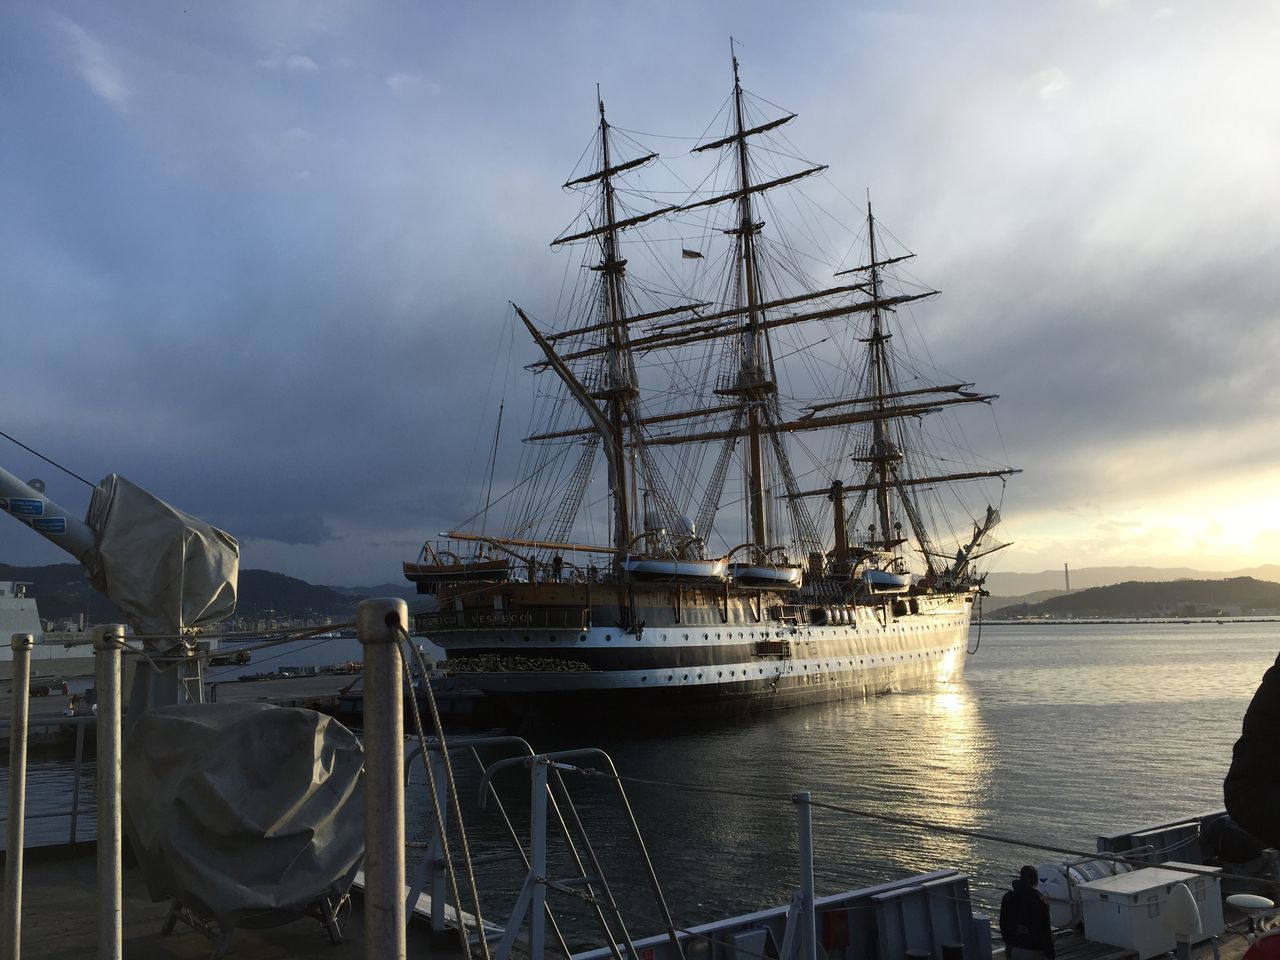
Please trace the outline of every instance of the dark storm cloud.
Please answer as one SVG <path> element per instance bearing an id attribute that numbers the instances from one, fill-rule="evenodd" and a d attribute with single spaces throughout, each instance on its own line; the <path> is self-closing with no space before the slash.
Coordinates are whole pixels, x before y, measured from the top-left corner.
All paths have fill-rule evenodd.
<path id="1" fill-rule="evenodd" d="M 737 35 L 748 87 L 802 114 L 791 135 L 801 153 L 832 165 L 831 187 L 857 199 L 869 184 L 884 221 L 921 255 L 917 273 L 945 295 L 913 314 L 941 367 L 1002 395 L 1001 430 L 1009 458 L 1035 479 L 1016 495 L 1029 512 L 1096 502 L 1135 471 L 1151 488 L 1174 489 L 1215 430 L 1227 444 L 1214 455 L 1218 469 L 1280 468 L 1280 450 L 1264 441 L 1280 404 L 1269 359 L 1276 351 L 1274 177 L 1259 175 L 1277 144 L 1270 61 L 1256 25 L 1276 20 L 1263 4 L 1248 17 L 1133 3 L 1005 4 L 817 5 L 785 22 L 768 3 L 603 11 L 577 5 L 446 10 L 346 3 L 242 4 L 188 10 L 138 1 L 105 11 L 89 3 L 19 4 L 0 45 L 9 78 L 0 184 L 0 296 L 10 309 L 0 370 L 1 428 L 54 453 L 92 480 L 116 470 L 244 540 L 247 562 L 329 582 L 390 580 L 418 541 L 470 515 L 508 365 L 509 298 L 549 318 L 566 268 L 545 245 L 574 212 L 558 190 L 591 132 L 596 81 L 620 127 L 690 136 L 702 131 L 728 91 L 727 35 Z M 0 534 L 6 560 L 47 550 L 15 524 Z M 48 467 L 0 449 L 0 462 L 19 473 L 50 475 Z M 508 388 L 513 410 L 528 400 L 526 384 Z M 68 501 L 84 497 L 77 483 L 57 481 Z M 686 142 L 653 141 L 676 154 Z"/>

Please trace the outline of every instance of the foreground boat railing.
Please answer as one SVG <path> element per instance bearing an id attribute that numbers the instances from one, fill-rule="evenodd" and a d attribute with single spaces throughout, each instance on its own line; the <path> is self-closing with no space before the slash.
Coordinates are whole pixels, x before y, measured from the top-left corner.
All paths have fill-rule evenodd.
<path id="1" fill-rule="evenodd" d="M 14 688 L 10 745 L 8 816 L 7 827 L 4 914 L 0 919 L 5 933 L 2 956 L 19 960 L 21 948 L 21 915 L 25 804 L 26 758 L 29 707 L 31 654 L 34 644 L 33 634 L 12 634 Z"/>
<path id="2" fill-rule="evenodd" d="M 487 766 L 480 754 L 481 749 L 510 748 L 523 758 L 535 757 L 535 751 L 524 738 L 508 735 L 450 738 L 443 750 L 440 739 L 430 738 L 426 741 L 427 759 L 433 773 L 431 780 L 436 786 L 437 796 L 434 806 L 440 812 L 438 822 L 433 818 L 425 853 L 410 870 L 408 909 L 413 910 L 424 892 L 428 892 L 430 924 L 434 934 L 444 934 L 450 925 L 450 913 L 447 906 L 447 892 L 449 873 L 456 865 L 446 859 L 446 835 L 449 829 L 449 806 L 446 801 L 448 767 L 444 753 L 466 753 L 472 760 L 478 773 L 482 776 Z M 491 783 L 487 787 L 487 800 L 495 806 L 512 848 L 510 852 L 495 852 L 471 857 L 473 866 L 516 858 L 527 872 L 530 867 L 529 858 L 498 793 Z M 562 955 L 569 956 L 570 950 L 549 905 L 545 912 L 549 929 Z M 420 759 L 423 747 L 415 745 L 406 753 L 406 789 L 412 786 L 414 762 Z M 568 827 L 556 799 L 553 795 L 549 800 L 549 808 L 555 817 L 562 835 L 568 838 Z M 486 925 L 486 930 L 477 932 L 475 936 L 500 937 L 503 929 Z M 458 903 L 451 916 L 459 924 L 467 917 Z"/>
<path id="3" fill-rule="evenodd" d="M 544 955 L 547 890 L 581 896 L 590 904 L 614 960 L 623 960 L 621 947 L 629 960 L 640 960 L 622 915 L 561 774 L 566 773 L 600 774 L 599 769 L 578 767 L 572 761 L 593 760 L 605 768 L 603 775 L 614 783 L 631 835 L 677 960 L 684 960 L 676 929 L 641 833 L 611 757 L 599 749 L 581 749 L 499 760 L 486 768 L 480 782 L 480 804 L 483 808 L 492 790 L 492 778 L 502 770 L 520 765 L 531 771 L 530 848 L 528 870 L 502 940 L 497 949 L 494 960 L 508 960 L 520 929 L 528 922 L 528 953 L 537 960 Z M 578 875 L 557 881 L 548 877 L 548 803 L 557 804 L 556 815 L 564 829 L 565 822 L 559 810 L 565 810 L 574 831 L 563 831 Z"/>
<path id="4" fill-rule="evenodd" d="M 123 954 L 123 897 L 122 876 L 123 826 L 121 792 L 122 727 L 121 664 L 125 632 L 124 625 L 94 627 L 95 679 L 97 693 L 96 750 L 98 953 L 99 960 L 120 960 Z M 14 688 L 10 736 L 9 800 L 7 813 L 6 883 L 3 948 L 5 960 L 21 960 L 21 912 L 26 810 L 27 747 L 29 728 L 30 658 L 35 639 L 29 634 L 14 634 L 10 640 L 14 653 Z M 77 726 L 77 760 L 71 815 L 72 842 L 75 838 L 84 725 L 91 718 L 84 718 Z"/>

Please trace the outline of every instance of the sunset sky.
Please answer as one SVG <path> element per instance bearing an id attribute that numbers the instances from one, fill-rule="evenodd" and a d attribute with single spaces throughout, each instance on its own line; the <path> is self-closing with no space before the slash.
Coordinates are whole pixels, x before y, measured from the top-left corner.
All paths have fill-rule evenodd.
<path id="1" fill-rule="evenodd" d="M 566 266 L 547 243 L 577 210 L 560 189 L 592 133 L 597 83 L 615 125 L 652 135 L 660 151 L 702 133 L 730 90 L 729 37 L 736 37 L 746 89 L 800 115 L 788 137 L 847 196 L 874 194 L 881 218 L 920 255 L 916 273 L 943 293 L 920 314 L 937 366 L 998 395 L 999 457 L 1023 469 L 1005 495 L 1001 572 L 1138 563 L 1226 571 L 1280 560 L 1280 10 L 1275 2 L 993 2 L 423 3 L 359 2 L 13 2 L 0 15 L 0 177 L 1 429 L 93 481 L 115 471 L 240 538 L 243 563 L 325 583 L 369 584 L 399 579 L 399 562 L 472 510 L 477 432 L 486 420 L 496 345 L 511 338 L 510 299 L 550 316 Z M 89 489 L 0 438 L 0 466 L 47 482 L 49 495 L 76 511 L 87 506 Z M 64 558 L 19 523 L 2 519 L 0 561 L 43 564 Z"/>

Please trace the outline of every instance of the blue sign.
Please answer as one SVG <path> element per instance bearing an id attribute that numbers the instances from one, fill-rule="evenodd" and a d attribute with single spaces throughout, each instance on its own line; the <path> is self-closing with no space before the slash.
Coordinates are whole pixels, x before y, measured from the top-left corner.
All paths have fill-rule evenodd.
<path id="1" fill-rule="evenodd" d="M 10 498 L 7 510 L 15 517 L 39 517 L 44 515 L 44 501 L 38 499 L 18 498 Z"/>
<path id="2" fill-rule="evenodd" d="M 52 534 L 65 534 L 67 530 L 65 517 L 42 517 L 32 520 L 31 524 L 32 528 L 38 532 Z"/>

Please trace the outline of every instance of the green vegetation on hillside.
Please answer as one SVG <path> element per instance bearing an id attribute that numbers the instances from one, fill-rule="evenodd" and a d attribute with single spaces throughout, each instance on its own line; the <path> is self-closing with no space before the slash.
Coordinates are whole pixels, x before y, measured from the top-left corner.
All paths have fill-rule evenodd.
<path id="1" fill-rule="evenodd" d="M 316 585 L 277 573 L 262 570 L 242 569 L 239 576 L 236 616 L 240 618 L 257 618 L 270 615 L 281 618 L 300 618 L 311 617 L 351 619 L 362 595 Z M 115 606 L 92 587 L 79 564 L 66 563 L 43 566 L 25 567 L 0 564 L 0 580 L 31 583 L 30 594 L 37 599 L 41 616 L 45 620 L 77 620 L 83 613 L 86 624 L 124 622 L 122 616 Z"/>
<path id="2" fill-rule="evenodd" d="M 1259 580 L 1249 577 L 1234 577 L 1220 580 L 1179 580 L 1168 582 L 1130 582 L 1078 591 L 1049 598 L 1041 602 L 1015 604 L 984 612 L 987 619 L 1028 618 L 1119 618 L 1275 615 L 1280 614 L 1280 583 Z"/>

